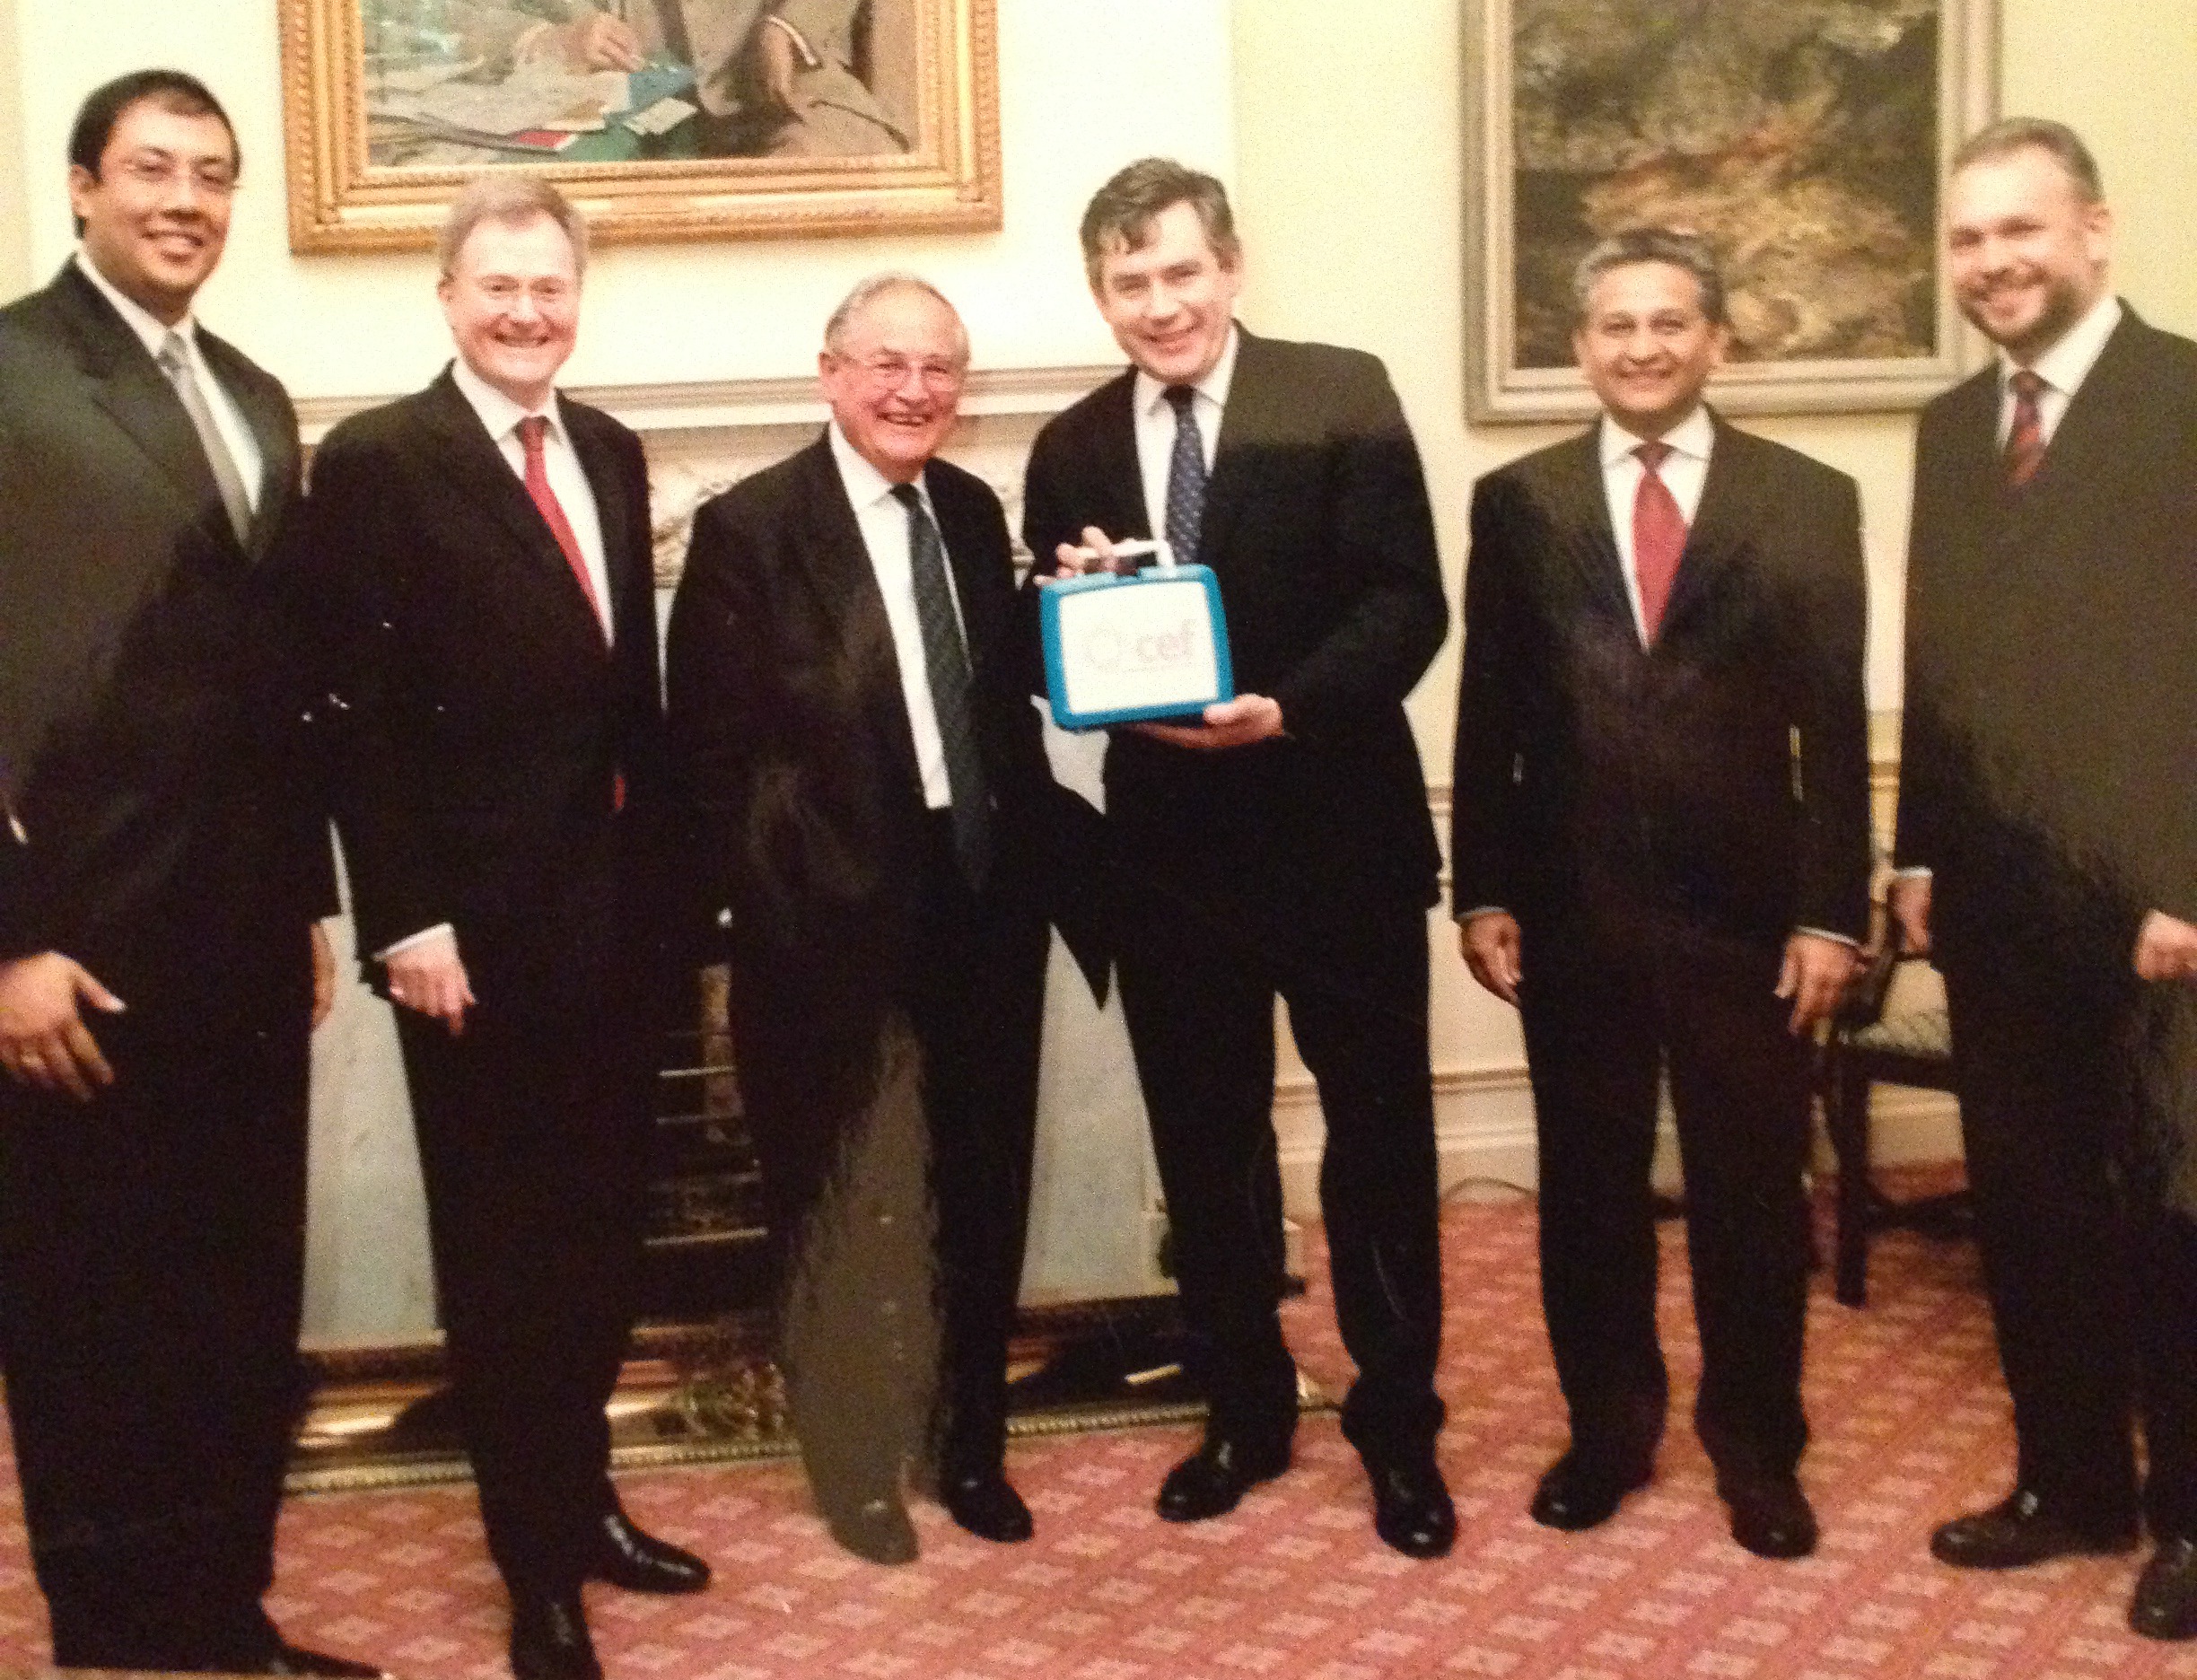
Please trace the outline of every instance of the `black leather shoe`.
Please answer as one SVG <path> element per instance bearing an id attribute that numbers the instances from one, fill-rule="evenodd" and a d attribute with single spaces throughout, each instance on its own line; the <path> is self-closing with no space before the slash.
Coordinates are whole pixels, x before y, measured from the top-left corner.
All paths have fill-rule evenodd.
<path id="1" fill-rule="evenodd" d="M 589 1578 L 630 1591 L 656 1594 L 687 1594 L 703 1591 L 711 1581 L 711 1567 L 696 1555 L 640 1530 L 621 1510 L 612 1509 L 600 1521 L 602 1541 Z"/>
<path id="2" fill-rule="evenodd" d="M 1808 1556 L 1816 1549 L 1819 1533 L 1815 1515 L 1796 1478 L 1786 1475 L 1719 1482 L 1719 1492 L 1729 1507 L 1730 1531 L 1735 1541 L 1750 1553 L 1767 1559 L 1782 1560 Z"/>
<path id="3" fill-rule="evenodd" d="M 2018 1487 L 2004 1501 L 1985 1510 L 1955 1518 L 1940 1526 L 1931 1536 L 1930 1552 L 1939 1561 L 1956 1567 L 1997 1570 L 2020 1567 L 2070 1554 L 2104 1555 L 2125 1553 L 2134 1549 L 2138 1536 L 2133 1521 L 2101 1528 L 2079 1527 L 2048 1512 L 2034 1490 Z"/>
<path id="4" fill-rule="evenodd" d="M 602 1680 L 603 1672 L 593 1648 L 579 1594 L 575 1591 L 551 1597 L 513 1594 L 509 1665 L 516 1680 Z"/>
<path id="5" fill-rule="evenodd" d="M 2137 1634 L 2156 1640 L 2181 1641 L 2197 1637 L 2197 1538 L 2174 1537 L 2161 1540 L 2138 1579 L 2129 1612 L 2129 1627 Z"/>
<path id="6" fill-rule="evenodd" d="M 1610 1518 L 1627 1494 L 1647 1484 L 1652 1472 L 1652 1464 L 1613 1467 L 1584 1457 L 1575 1449 L 1568 1450 L 1542 1475 L 1529 1506 L 1529 1515 L 1540 1525 L 1569 1532 L 1589 1529 Z"/>
<path id="7" fill-rule="evenodd" d="M 943 1477 L 939 1496 L 949 1513 L 959 1527 L 980 1538 L 1003 1544 L 1028 1541 L 1033 1535 L 1033 1519 L 1026 1504 L 999 1468 L 985 1471 Z"/>
<path id="8" fill-rule="evenodd" d="M 1384 1543 L 1403 1554 L 1416 1559 L 1432 1559 L 1447 1555 L 1455 1542 L 1457 1526 L 1454 1504 L 1438 1467 L 1431 1457 L 1422 1461 L 1367 1466 L 1374 1490 L 1376 1533 Z"/>
<path id="9" fill-rule="evenodd" d="M 385 1671 L 373 1665 L 283 1642 L 266 1660 L 249 1668 L 244 1672 L 279 1676 L 335 1676 L 338 1680 L 390 1680 Z"/>
<path id="10" fill-rule="evenodd" d="M 867 1561 L 884 1565 L 897 1565 L 914 1562 L 920 1555 L 917 1537 L 905 1506 L 897 1495 L 871 1499 L 847 1510 L 826 1513 L 829 1532 L 843 1547 Z"/>
<path id="11" fill-rule="evenodd" d="M 1253 1448 L 1230 1439 L 1209 1436 L 1195 1452 L 1174 1466 L 1164 1480 L 1155 1504 L 1159 1516 L 1170 1522 L 1192 1522 L 1214 1518 L 1233 1509 L 1252 1485 L 1281 1475 L 1290 1466 L 1289 1444 Z"/>

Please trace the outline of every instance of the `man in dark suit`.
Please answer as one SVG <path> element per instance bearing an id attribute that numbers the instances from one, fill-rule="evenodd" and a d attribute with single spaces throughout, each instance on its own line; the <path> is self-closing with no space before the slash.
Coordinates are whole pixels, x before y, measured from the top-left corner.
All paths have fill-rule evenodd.
<path id="1" fill-rule="evenodd" d="M 34 1567 L 50 1608 L 55 1661 L 62 1666 L 372 1675 L 371 1667 L 287 1647 L 262 1612 L 284 1461 L 304 1387 L 297 1352 L 303 1248 L 308 1037 L 331 994 L 332 967 L 318 919 L 337 910 L 325 811 L 302 724 L 313 685 L 286 536 L 297 499 L 296 418 L 279 383 L 194 322 L 191 302 L 222 255 L 240 161 L 232 127 L 206 88 L 179 73 L 148 70 L 109 83 L 86 99 L 70 138 L 69 192 L 83 242 L 53 284 L 0 314 L 0 1352 Z"/>
<path id="2" fill-rule="evenodd" d="M 1580 266 L 1575 353 L 1605 412 L 1597 426 L 1481 479 L 1474 497 L 1454 780 L 1453 894 L 1466 960 L 1482 985 L 1521 1010 L 1536 1113 L 1542 1294 L 1572 1442 L 1538 1484 L 1532 1516 L 1562 1530 L 1597 1525 L 1651 1474 L 1668 1388 L 1655 1326 L 1657 1252 L 1650 1186 L 1660 1076 L 1667 1072 L 1676 1114 L 1702 1378 L 1694 1415 L 1740 1545 L 1770 1558 L 1810 1553 L 1817 1527 L 1794 1474 L 1807 1434 L 1799 1391 L 1809 1246 L 1801 1176 L 1810 1137 L 1810 1031 L 1834 1007 L 1867 927 L 1869 858 L 1863 659 L 1865 588 L 1855 484 L 1809 459 L 1725 424 L 1701 400 L 1725 340 L 1722 288 L 1711 252 L 1698 237 L 1645 229 L 1606 240 Z"/>
<path id="3" fill-rule="evenodd" d="M 440 295 L 460 354 L 425 391 L 345 421 L 315 459 L 311 528 L 318 563 L 344 608 L 346 766 L 337 803 L 361 936 L 397 1018 L 416 1123 L 452 1381 L 492 1552 L 512 1597 L 512 1664 L 521 1679 L 599 1675 L 579 1597 L 585 1579 L 655 1593 L 700 1590 L 707 1566 L 632 1527 L 608 1483 L 606 1413 L 629 1329 L 652 1119 L 652 1023 L 662 978 L 656 879 L 663 772 L 646 471 L 638 438 L 604 414 L 556 395 L 553 381 L 575 341 L 584 259 L 584 227 L 555 188 L 532 178 L 491 172 L 460 193 L 443 231 Z"/>
<path id="4" fill-rule="evenodd" d="M 702 507 L 669 631 L 668 681 L 673 741 L 696 827 L 705 906 L 730 929 L 735 1056 L 786 1276 L 785 1361 L 793 1414 L 817 1501 L 837 1539 L 866 1558 L 897 1563 L 917 1553 L 900 1491 L 904 1467 L 935 1461 L 941 1499 L 960 1527 L 995 1542 L 1028 1538 L 1031 1517 L 1003 1474 L 1007 1341 L 1023 1261 L 1047 933 L 1040 888 L 1068 797 L 1051 783 L 1030 699 L 1003 512 L 985 484 L 934 456 L 954 424 L 969 353 L 965 329 L 948 301 L 920 278 L 886 274 L 859 285 L 830 319 L 818 369 L 833 419 L 824 437 Z M 935 1426 L 923 1391 L 924 1348 L 934 1334 L 941 1382 Z M 925 1157 L 936 1218 L 935 1250 L 923 1242 Z M 943 1323 L 927 1318 L 933 1265 Z"/>
<path id="5" fill-rule="evenodd" d="M 1374 1483 L 1377 1531 L 1408 1555 L 1439 1556 L 1452 1544 L 1455 1517 L 1433 1454 L 1443 1411 L 1432 1387 L 1440 1335 L 1438 1200 L 1428 1039 L 1426 908 L 1436 900 L 1438 857 L 1420 762 L 1402 704 L 1442 641 L 1448 619 L 1425 487 L 1411 434 L 1383 368 L 1362 352 L 1256 338 L 1232 320 L 1242 259 L 1224 191 L 1212 178 L 1155 158 L 1127 166 L 1101 188 L 1084 214 L 1081 238 L 1094 300 L 1134 366 L 1047 424 L 1035 445 L 1027 477 L 1025 535 L 1043 573 L 1109 564 L 1110 538 L 1157 534 L 1218 574 L 1239 695 L 1186 725 L 1141 724 L 1113 736 L 1104 774 L 1117 876 L 1121 992 L 1168 1206 L 1177 1277 L 1212 1412 L 1204 1444 L 1166 1478 L 1158 1509 L 1172 1521 L 1216 1517 L 1288 1465 L 1296 1413 L 1295 1374 L 1276 1316 L 1282 1275 L 1280 1184 L 1273 1123 L 1274 997 L 1286 999 L 1296 1041 L 1319 1087 L 1327 1137 L 1320 1182 L 1339 1320 L 1359 1372 L 1343 1418 Z"/>
<path id="6" fill-rule="evenodd" d="M 1934 950 L 1947 986 L 1967 1165 L 2019 1450 L 2015 1492 L 2000 1504 L 1941 1526 L 1931 1549 L 1945 1562 L 1991 1569 L 2134 1546 L 2140 1514 L 2158 1543 L 2130 1611 L 2135 1631 L 2162 1639 L 2197 1636 L 2197 1213 L 2187 1098 L 2193 1068 L 2185 1036 L 2197 968 L 2197 824 L 2187 786 L 2197 735 L 2197 345 L 2148 327 L 2109 290 L 2110 219 L 2094 160 L 2061 124 L 2016 118 L 1976 136 L 1959 153 L 1947 198 L 1951 276 L 1963 311 L 2000 346 L 1995 364 L 1935 401 L 1920 424 L 1909 569 L 1905 703 L 1893 906 L 1911 949 Z M 2149 1467 L 2140 1492 L 2129 1421 L 2142 1417 Z"/>

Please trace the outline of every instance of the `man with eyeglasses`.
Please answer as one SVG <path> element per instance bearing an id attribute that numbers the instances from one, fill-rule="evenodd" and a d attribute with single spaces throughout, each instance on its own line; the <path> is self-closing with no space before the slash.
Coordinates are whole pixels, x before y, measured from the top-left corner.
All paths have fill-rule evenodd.
<path id="1" fill-rule="evenodd" d="M 304 1387 L 297 1350 L 302 1267 L 309 1034 L 331 996 L 332 966 L 318 919 L 337 908 L 325 817 L 311 760 L 310 621 L 299 608 L 291 540 L 301 460 L 295 416 L 279 383 L 195 321 L 193 302 L 222 256 L 240 161 L 232 127 L 209 90 L 184 74 L 148 69 L 110 82 L 86 98 L 70 135 L 68 187 L 81 245 L 53 283 L 0 318 L 0 1352 L 32 1562 L 49 1606 L 54 1659 L 65 1667 L 371 1676 L 372 1667 L 287 1645 L 263 1611 L 286 1450 Z"/>
<path id="2" fill-rule="evenodd" d="M 345 421 L 315 459 L 308 533 L 341 627 L 338 684 L 347 707 L 336 801 L 363 950 L 395 1014 L 416 1124 L 450 1371 L 490 1549 L 512 1597 L 511 1664 L 519 1680 L 596 1680 L 600 1672 L 581 1605 L 583 1581 L 661 1595 L 700 1591 L 710 1579 L 703 1561 L 642 1532 L 623 1514 L 609 1480 L 607 1414 L 630 1327 L 652 1124 L 653 1028 L 662 1018 L 659 840 L 664 801 L 648 484 L 640 440 L 606 414 L 558 395 L 554 381 L 576 343 L 586 251 L 584 225 L 557 189 L 538 178 L 502 171 L 478 176 L 456 198 L 442 230 L 439 294 L 458 355 L 427 389 Z"/>
<path id="3" fill-rule="evenodd" d="M 935 1470 L 940 1498 L 962 1528 L 998 1543 L 1028 1538 L 1031 1516 L 1003 1474 L 1007 1342 L 1023 1257 L 1047 932 L 1039 893 L 1049 842 L 1073 801 L 1052 783 L 1018 650 L 1010 540 L 998 499 L 981 480 L 934 457 L 954 425 L 968 359 L 967 335 L 951 305 L 925 281 L 888 273 L 859 284 L 829 319 L 818 370 L 833 419 L 814 443 L 702 507 L 670 624 L 667 684 L 674 752 L 694 813 L 705 912 L 729 930 L 735 1063 L 764 1169 L 768 1217 L 786 1268 L 785 1366 L 793 1415 L 818 1508 L 842 1544 L 880 1563 L 909 1562 L 918 1548 L 901 1496 L 905 1473 Z M 922 1401 L 933 1354 L 941 1373 L 935 1417 Z M 937 1235 L 924 1241 L 926 1155 Z M 943 1325 L 930 1324 L 934 1267 Z"/>

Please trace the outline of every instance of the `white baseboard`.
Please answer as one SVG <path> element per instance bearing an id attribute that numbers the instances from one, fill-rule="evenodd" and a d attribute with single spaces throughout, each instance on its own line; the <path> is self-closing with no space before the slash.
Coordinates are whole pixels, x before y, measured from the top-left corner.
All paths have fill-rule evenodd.
<path id="1" fill-rule="evenodd" d="M 1526 1070 L 1520 1065 L 1436 1070 L 1434 1087 L 1439 1170 L 1445 1194 L 1472 1180 L 1530 1190 L 1537 1179 L 1533 1106 Z M 1946 1093 L 1897 1087 L 1878 1087 L 1873 1097 L 1872 1158 L 1878 1165 L 1901 1166 L 1958 1160 L 1962 1155 L 1956 1102 Z M 1286 1213 L 1298 1220 L 1318 1217 L 1318 1173 L 1324 1134 L 1317 1091 L 1308 1077 L 1279 1084 L 1274 1108 Z M 1678 1179 L 1675 1133 L 1667 1116 L 1659 1144 L 1656 1177 L 1662 1187 L 1675 1188 Z M 1819 1142 L 1818 1166 L 1829 1167 L 1828 1149 Z"/>

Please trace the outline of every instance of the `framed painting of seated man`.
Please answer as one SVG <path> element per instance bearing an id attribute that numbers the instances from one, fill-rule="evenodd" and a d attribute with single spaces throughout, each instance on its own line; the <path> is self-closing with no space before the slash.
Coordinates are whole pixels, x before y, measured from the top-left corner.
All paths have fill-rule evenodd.
<path id="1" fill-rule="evenodd" d="M 996 229 L 1001 218 L 994 0 L 281 0 L 291 244 L 298 252 L 425 246 L 460 180 L 486 167 L 526 168 L 547 172 L 588 214 L 599 238 L 611 241 Z"/>

